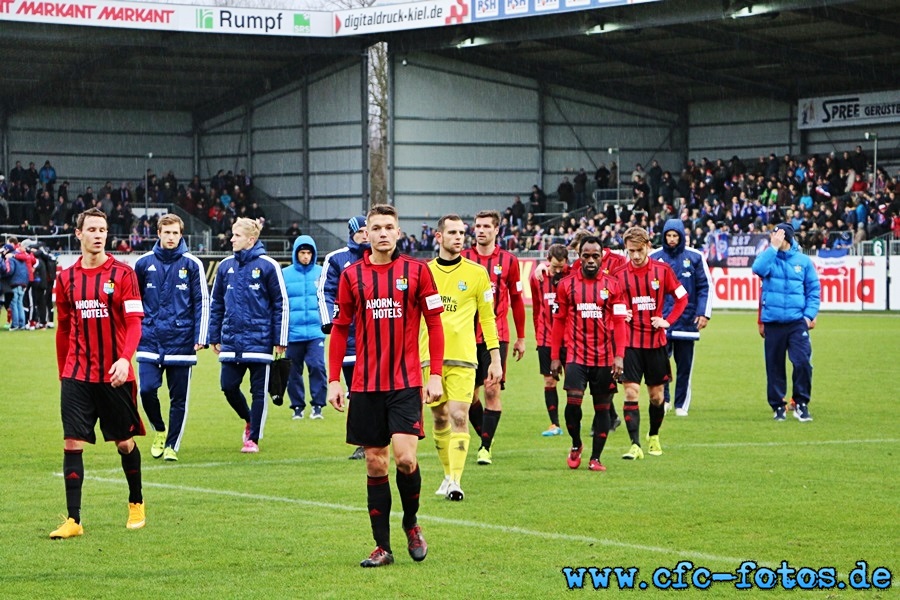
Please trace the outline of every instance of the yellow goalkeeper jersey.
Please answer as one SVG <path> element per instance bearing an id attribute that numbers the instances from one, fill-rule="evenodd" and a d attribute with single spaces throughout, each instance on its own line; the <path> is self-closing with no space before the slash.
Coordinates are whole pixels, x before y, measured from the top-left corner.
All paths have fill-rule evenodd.
<path id="1" fill-rule="evenodd" d="M 441 316 L 444 334 L 444 364 L 476 368 L 478 364 L 475 331 L 475 319 L 477 313 L 484 334 L 484 338 L 488 349 L 499 348 L 499 343 L 493 305 L 493 293 L 488 274 L 484 267 L 470 260 L 460 257 L 459 261 L 449 265 L 440 263 L 438 258 L 427 263 L 433 275 L 444 306 Z M 423 367 L 429 364 L 429 357 L 427 327 L 420 327 L 420 357 Z"/>

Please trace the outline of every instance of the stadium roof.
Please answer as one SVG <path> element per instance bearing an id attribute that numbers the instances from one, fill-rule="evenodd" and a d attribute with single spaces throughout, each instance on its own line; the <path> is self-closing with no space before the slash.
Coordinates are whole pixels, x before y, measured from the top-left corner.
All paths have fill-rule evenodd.
<path id="1" fill-rule="evenodd" d="M 284 81 L 360 54 L 372 42 L 385 39 L 400 54 L 424 51 L 533 78 L 649 106 L 681 111 L 691 102 L 737 97 L 767 97 L 789 102 L 805 97 L 898 89 L 900 85 L 900 0 L 841 0 L 752 2 L 743 0 L 666 0 L 657 2 L 543 16 L 365 36 L 334 38 L 275 37 L 48 25 L 0 21 L 0 78 L 2 107 L 10 112 L 31 104 L 88 107 L 189 111 L 202 118 L 239 105 Z"/>

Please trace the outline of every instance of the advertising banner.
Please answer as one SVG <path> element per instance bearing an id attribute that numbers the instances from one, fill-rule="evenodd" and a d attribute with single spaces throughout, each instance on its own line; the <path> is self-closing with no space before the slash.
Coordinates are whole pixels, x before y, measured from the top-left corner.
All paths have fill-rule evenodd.
<path id="1" fill-rule="evenodd" d="M 891 279 L 889 291 L 889 306 L 890 310 L 900 310 L 900 256 L 896 255 L 890 255 L 890 269 Z"/>
<path id="2" fill-rule="evenodd" d="M 892 123 L 900 121 L 900 90 L 883 92 L 854 94 L 800 99 L 798 103 L 798 129 L 814 129 L 855 126 L 859 125 Z"/>
<path id="3" fill-rule="evenodd" d="M 864 310 L 883 310 L 887 308 L 887 294 L 886 257 L 875 257 L 844 256 L 836 258 L 811 257 L 819 275 L 821 290 L 821 310 L 857 311 Z M 758 308 L 760 293 L 760 281 L 749 268 L 711 268 L 713 299 L 713 308 L 733 308 L 754 309 Z"/>
<path id="4" fill-rule="evenodd" d="M 0 20 L 40 23 L 189 32 L 311 37 L 332 37 L 331 12 L 314 11 L 258 9 L 143 3 L 102 0 L 74 0 L 63 2 L 20 0 L 0 0 Z"/>

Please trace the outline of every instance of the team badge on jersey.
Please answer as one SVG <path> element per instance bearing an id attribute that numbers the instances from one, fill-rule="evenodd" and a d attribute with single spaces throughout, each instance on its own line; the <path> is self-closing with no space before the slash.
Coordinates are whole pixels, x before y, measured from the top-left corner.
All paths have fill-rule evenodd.
<path id="1" fill-rule="evenodd" d="M 493 267 L 493 273 L 497 275 L 501 275 L 502 273 L 502 265 L 498 264 Z"/>
<path id="2" fill-rule="evenodd" d="M 186 279 L 188 275 L 188 273 L 187 269 L 183 268 L 179 270 L 178 275 L 180 279 Z"/>
<path id="3" fill-rule="evenodd" d="M 111 279 L 103 284 L 103 292 L 106 294 L 110 294 L 114 293 L 115 288 L 115 284 Z"/>
<path id="4" fill-rule="evenodd" d="M 659 290 L 660 286 L 660 283 L 658 279 L 655 279 L 651 281 L 651 287 L 654 291 Z"/>
<path id="5" fill-rule="evenodd" d="M 396 289 L 400 291 L 406 291 L 408 288 L 408 281 L 406 277 L 396 279 L 395 284 Z"/>
<path id="6" fill-rule="evenodd" d="M 690 259 L 686 258 L 684 259 L 683 260 L 683 266 L 686 268 L 690 267 L 691 263 L 690 264 Z"/>
<path id="7" fill-rule="evenodd" d="M 467 285 L 465 281 L 459 281 L 457 286 L 460 291 L 466 291 L 467 289 Z"/>
<path id="8" fill-rule="evenodd" d="M 802 266 L 800 265 L 795 265 L 794 267 L 794 271 L 799 274 L 802 270 Z"/>
<path id="9" fill-rule="evenodd" d="M 258 268 L 254 268 L 251 273 L 251 277 L 254 279 L 258 279 L 259 278 L 261 274 L 261 270 Z"/>
<path id="10" fill-rule="evenodd" d="M 608 289 L 605 288 L 600 290 L 600 298 L 605 301 L 609 298 L 610 294 Z"/>

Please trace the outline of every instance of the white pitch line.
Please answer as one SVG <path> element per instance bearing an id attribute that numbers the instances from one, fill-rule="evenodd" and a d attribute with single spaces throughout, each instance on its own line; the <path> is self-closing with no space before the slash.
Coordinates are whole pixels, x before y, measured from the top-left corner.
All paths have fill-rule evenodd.
<path id="1" fill-rule="evenodd" d="M 519 535 L 570 542 L 579 542 L 661 554 L 679 556 L 679 560 L 690 558 L 729 564 L 739 564 L 747 559 L 742 558 L 723 556 L 696 551 L 684 551 L 671 548 L 644 545 L 594 537 L 550 532 L 458 519 L 434 516 L 419 513 L 419 517 L 424 521 L 494 531 L 502 533 Z M 349 512 L 364 512 L 365 508 L 361 507 L 269 495 L 160 483 L 145 482 L 141 484 L 146 487 L 237 498 L 290 504 Z M 97 477 L 87 477 L 91 481 L 121 485 L 123 480 Z M 403 514 L 392 511 L 393 517 L 399 517 Z"/>
<path id="2" fill-rule="evenodd" d="M 142 466 L 142 472 L 150 472 L 170 470 L 175 468 L 179 470 L 186 469 L 232 467 L 243 465 L 261 466 L 276 465 L 293 465 L 307 463 L 338 462 L 346 462 L 346 458 L 338 457 L 308 457 L 272 460 L 232 461 L 220 461 L 199 463 L 181 462 L 176 466 L 161 464 L 148 464 L 146 460 Z M 687 448 L 725 448 L 756 447 L 786 447 L 832 445 L 885 444 L 900 443 L 900 439 L 886 438 L 882 439 L 833 440 L 808 441 L 709 443 L 670 443 L 666 446 L 670 449 Z M 546 446 L 520 450 L 500 451 L 495 454 L 501 458 L 506 454 L 519 456 L 524 455 L 543 454 L 549 452 L 558 453 L 560 449 L 556 447 Z M 113 474 L 122 472 L 120 466 L 108 469 L 90 471 L 88 475 L 94 473 L 101 474 L 105 473 Z"/>

